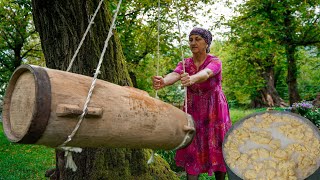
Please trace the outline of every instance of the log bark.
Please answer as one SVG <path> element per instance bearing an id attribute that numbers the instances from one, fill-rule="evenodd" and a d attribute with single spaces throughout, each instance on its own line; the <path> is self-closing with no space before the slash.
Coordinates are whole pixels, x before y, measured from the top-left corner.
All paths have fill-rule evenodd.
<path id="1" fill-rule="evenodd" d="M 47 67 L 54 69 L 66 70 L 73 55 L 98 4 L 98 0 L 85 1 L 73 0 L 54 0 L 52 1 L 32 0 L 33 11 L 33 15 L 36 28 L 39 33 L 46 61 Z M 178 179 L 170 169 L 167 163 L 157 156 L 155 165 L 148 166 L 146 162 L 150 154 L 148 150 L 134 149 L 97 149 L 87 148 L 80 154 L 74 153 L 74 160 L 79 169 L 75 172 L 65 168 L 65 158 L 62 151 L 57 151 L 56 171 L 51 177 L 54 179 L 136 179 Z M 109 1 L 105 1 L 106 4 L 101 8 L 87 37 L 73 65 L 72 72 L 90 76 L 92 77 L 98 62 L 108 31 L 111 21 L 111 17 L 107 8 Z M 99 78 L 120 85 L 132 85 L 127 69 L 119 40 L 115 31 L 113 36 L 110 40 L 109 44 L 100 72 Z"/>
<path id="2" fill-rule="evenodd" d="M 106 81 L 96 80 L 94 92 L 91 96 L 90 100 L 90 104 L 87 108 L 85 118 L 77 132 L 68 145 L 75 147 L 90 147 L 96 148 L 100 147 L 125 148 L 139 148 L 162 149 L 170 150 L 181 146 L 182 141 L 184 147 L 192 141 L 194 133 L 194 123 L 191 116 L 187 115 L 181 110 L 169 104 L 155 98 L 150 97 L 147 92 L 128 86 L 123 87 Z M 92 77 L 84 76 L 79 74 L 73 73 L 30 65 L 21 65 L 14 73 L 10 81 L 5 98 L 3 115 L 4 129 L 7 136 L 11 141 L 19 143 L 32 143 L 44 145 L 51 147 L 57 147 L 63 143 L 76 126 L 83 111 L 84 101 L 87 96 L 91 83 Z"/>

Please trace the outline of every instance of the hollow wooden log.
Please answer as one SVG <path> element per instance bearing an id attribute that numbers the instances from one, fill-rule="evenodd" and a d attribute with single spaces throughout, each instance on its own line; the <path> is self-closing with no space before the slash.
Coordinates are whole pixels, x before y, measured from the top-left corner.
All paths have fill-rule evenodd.
<path id="1" fill-rule="evenodd" d="M 184 147 L 191 143 L 195 130 L 192 118 L 179 109 L 167 103 L 151 97 L 144 91 L 130 87 L 124 87 L 105 81 L 97 80 L 85 118 L 77 132 L 67 146 L 82 147 L 109 147 L 140 148 L 163 149 L 173 149 L 177 147 Z M 74 129 L 78 121 L 91 85 L 92 78 L 87 76 L 30 65 L 22 65 L 13 73 L 8 86 L 4 100 L 3 117 L 3 123 L 4 131 L 8 139 L 13 142 L 27 144 L 38 144 L 56 148 L 64 142 Z M 184 140 L 185 144 L 181 144 Z"/>

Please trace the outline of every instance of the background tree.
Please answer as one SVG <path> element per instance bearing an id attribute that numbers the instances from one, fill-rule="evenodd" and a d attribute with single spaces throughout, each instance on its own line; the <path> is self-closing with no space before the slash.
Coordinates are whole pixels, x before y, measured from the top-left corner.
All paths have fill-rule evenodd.
<path id="1" fill-rule="evenodd" d="M 284 2 L 273 2 L 268 5 L 270 8 L 269 14 L 270 20 L 277 19 L 279 20 L 271 21 L 275 27 L 277 27 L 273 38 L 285 47 L 287 59 L 288 69 L 287 80 L 289 91 L 289 100 L 290 104 L 291 104 L 300 100 L 300 96 L 298 90 L 298 86 L 297 82 L 298 72 L 297 60 L 296 57 L 297 47 L 302 46 L 309 46 L 314 45 L 320 42 L 320 12 L 319 14 L 320 3 L 318 0 L 304 1 L 292 0 L 286 3 Z M 283 27 L 277 26 L 281 23 Z M 277 35 L 275 34 L 280 33 Z"/>
<path id="2" fill-rule="evenodd" d="M 290 104 L 291 104 L 300 100 L 300 96 L 298 90 L 297 78 L 298 76 L 298 69 L 296 55 L 297 47 L 302 46 L 309 46 L 314 45 L 320 42 L 320 15 L 319 11 L 320 3 L 318 0 L 303 1 L 293 0 L 285 1 L 263 0 L 261 1 L 249 1 L 246 3 L 249 16 L 263 17 L 262 18 L 269 23 L 269 34 L 272 40 L 284 47 L 288 67 L 287 74 L 287 80 Z"/>
<path id="3" fill-rule="evenodd" d="M 303 48 L 303 47 L 298 48 L 298 51 L 296 56 L 299 63 L 298 64 L 299 69 L 298 84 L 298 89 L 303 100 L 311 101 L 314 100 L 317 95 L 320 91 L 320 82 L 319 84 L 320 76 L 320 55 L 319 48 L 318 48 L 314 46 L 310 46 L 312 47 L 307 47 Z"/>
<path id="4" fill-rule="evenodd" d="M 241 15 L 232 19 L 228 23 L 229 27 L 231 27 L 231 31 L 229 35 L 229 45 L 233 51 L 233 55 L 229 56 L 226 63 L 228 67 L 227 72 L 228 76 L 232 78 L 228 80 L 234 81 L 236 79 L 236 83 L 228 83 L 232 89 L 239 93 L 235 96 L 241 96 L 237 98 L 247 97 L 250 102 L 252 107 L 264 107 L 283 106 L 284 102 L 277 92 L 276 83 L 278 80 L 276 77 L 277 64 L 282 66 L 281 59 L 283 58 L 281 48 L 277 43 L 271 40 L 268 34 L 270 30 L 268 28 L 269 26 L 267 21 L 266 21 L 258 15 L 253 16 L 250 12 L 243 10 Z M 242 89 L 238 87 L 242 85 Z"/>
<path id="5" fill-rule="evenodd" d="M 21 0 L 17 1 L 9 0 L 0 0 L 0 67 L 0 102 L 3 96 L 6 86 L 13 71 L 19 66 L 23 63 L 31 62 L 34 64 L 41 64 L 43 61 L 43 57 L 38 36 L 34 28 L 33 24 L 31 8 L 31 0 Z"/>
<path id="6" fill-rule="evenodd" d="M 277 106 L 283 104 L 274 86 L 278 84 L 281 80 L 275 78 L 283 76 L 279 74 L 283 68 L 281 60 L 284 54 L 287 64 L 287 84 L 290 104 L 301 99 L 298 90 L 297 85 L 298 69 L 296 55 L 297 47 L 314 45 L 318 43 L 320 39 L 319 22 L 320 16 L 318 12 L 320 5 L 318 1 L 294 1 L 296 0 L 284 1 L 262 0 L 257 1 L 249 0 L 237 7 L 236 11 L 240 14 L 227 23 L 231 28 L 231 41 L 235 44 L 237 59 L 245 60 L 244 62 L 248 64 L 254 65 L 260 77 L 264 77 L 264 89 L 257 89 L 259 93 L 252 97 L 255 106 L 261 104 L 270 105 L 274 104 Z M 273 103 L 265 103 L 264 100 L 273 101 Z M 233 58 L 233 61 L 237 60 Z"/>
<path id="7" fill-rule="evenodd" d="M 69 63 L 94 11 L 98 4 L 99 0 L 87 1 L 80 1 L 76 0 L 64 1 L 65 0 L 49 1 L 33 0 L 32 2 L 35 25 L 40 35 L 47 67 L 55 69 L 66 70 Z M 70 170 L 64 168 L 64 155 L 58 152 L 57 159 L 57 170 L 55 175 L 57 179 L 155 179 L 175 179 L 175 175 L 164 162 L 158 157 L 155 165 L 147 166 L 146 161 L 150 154 L 146 150 L 130 149 L 95 149 L 87 148 L 79 155 L 73 156 L 79 169 L 75 173 Z M 100 54 L 104 44 L 104 39 L 106 39 L 111 20 L 107 6 L 103 6 L 97 15 L 95 22 L 78 55 L 71 72 L 92 76 L 97 65 Z M 131 81 L 127 69 L 119 40 L 115 31 L 107 50 L 101 70 L 100 78 L 120 85 L 131 85 Z"/>

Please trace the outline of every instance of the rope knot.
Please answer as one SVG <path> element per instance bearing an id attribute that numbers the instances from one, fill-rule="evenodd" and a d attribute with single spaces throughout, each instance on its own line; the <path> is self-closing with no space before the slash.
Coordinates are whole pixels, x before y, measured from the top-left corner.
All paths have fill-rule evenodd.
<path id="1" fill-rule="evenodd" d="M 64 156 L 67 157 L 67 161 L 65 167 L 68 168 L 72 169 L 72 170 L 74 173 L 77 169 L 77 167 L 74 161 L 73 162 L 72 152 L 79 153 L 83 152 L 82 151 L 82 148 L 76 147 L 61 147 L 65 152 Z"/>

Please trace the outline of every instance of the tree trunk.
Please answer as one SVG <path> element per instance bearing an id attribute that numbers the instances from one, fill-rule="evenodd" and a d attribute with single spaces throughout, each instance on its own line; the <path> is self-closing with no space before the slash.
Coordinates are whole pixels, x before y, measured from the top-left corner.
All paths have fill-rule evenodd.
<path id="1" fill-rule="evenodd" d="M 257 108 L 266 107 L 281 107 L 286 106 L 285 102 L 283 100 L 279 95 L 275 87 L 275 76 L 274 65 L 275 67 L 274 58 L 274 54 L 269 54 L 267 58 L 265 59 L 256 59 L 253 61 L 249 61 L 253 66 L 257 66 L 258 64 L 258 68 L 256 68 L 256 72 L 264 79 L 264 84 L 266 85 L 259 90 L 258 90 L 256 95 L 251 102 L 251 107 Z"/>
<path id="2" fill-rule="evenodd" d="M 291 105 L 296 102 L 300 101 L 300 96 L 298 91 L 297 82 L 297 78 L 298 74 L 296 61 L 294 56 L 295 54 L 295 46 L 289 45 L 287 45 L 286 48 L 287 59 L 288 67 L 287 80 L 289 96 L 289 101 L 290 105 Z"/>
<path id="3" fill-rule="evenodd" d="M 99 2 L 98 0 L 87 1 L 71 0 L 54 0 L 52 1 L 32 0 L 33 11 L 33 15 L 36 28 L 40 35 L 42 46 L 44 53 L 47 67 L 55 69 L 66 70 L 73 55 Z M 167 163 L 157 156 L 155 165 L 148 166 L 146 162 L 150 155 L 150 151 L 137 149 L 110 149 L 102 148 L 98 149 L 86 148 L 81 154 L 73 153 L 73 157 L 78 169 L 75 173 L 69 169 L 65 169 L 65 158 L 62 151 L 57 151 L 55 179 L 140 179 L 178 179 L 170 169 Z M 95 71 L 111 22 L 111 18 L 106 3 L 99 11 L 82 47 L 80 50 L 72 68 L 72 72 L 87 75 L 92 77 Z M 99 78 L 120 85 L 132 85 L 125 63 L 119 40 L 115 32 L 114 36 L 110 39 L 108 48 L 104 57 L 104 61 L 101 68 Z"/>
<path id="4" fill-rule="evenodd" d="M 258 94 L 254 99 L 251 104 L 251 106 L 256 108 L 267 107 L 281 107 L 286 106 L 285 102 L 283 100 L 279 95 L 275 87 L 275 79 L 274 66 L 272 65 L 268 65 L 270 66 L 265 66 L 264 70 L 258 71 L 258 73 L 262 76 L 265 81 L 266 86 L 262 88 L 262 89 L 258 91 Z"/>

